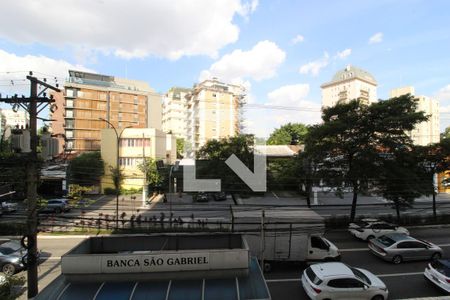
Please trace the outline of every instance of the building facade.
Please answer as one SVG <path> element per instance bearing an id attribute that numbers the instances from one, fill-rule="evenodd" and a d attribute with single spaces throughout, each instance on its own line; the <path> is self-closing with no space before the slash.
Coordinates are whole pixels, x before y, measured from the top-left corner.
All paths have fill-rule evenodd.
<path id="1" fill-rule="evenodd" d="M 9 128 L 12 129 L 16 128 L 20 129 L 24 129 L 28 127 L 30 121 L 28 112 L 24 111 L 25 110 L 20 110 L 16 112 L 11 109 L 1 109 L 0 114 L 0 134 L 4 139 L 8 139 L 10 135 L 10 130 L 6 130 Z"/>
<path id="2" fill-rule="evenodd" d="M 423 111 L 430 118 L 426 121 L 416 125 L 414 129 L 409 133 L 412 140 L 414 144 L 424 146 L 434 143 L 438 143 L 440 140 L 440 110 L 438 101 L 429 97 L 421 95 L 417 96 L 415 94 L 415 90 L 413 86 L 408 86 L 391 90 L 390 95 L 391 98 L 398 97 L 404 95 L 409 94 L 413 96 L 417 99 L 417 111 Z"/>
<path id="3" fill-rule="evenodd" d="M 369 72 L 353 66 L 348 65 L 345 69 L 338 71 L 333 77 L 331 81 L 321 85 L 322 93 L 322 108 L 330 107 L 340 103 L 345 103 L 355 99 L 359 99 L 364 103 L 368 105 L 377 101 L 377 82 L 373 76 Z"/>
<path id="4" fill-rule="evenodd" d="M 119 155 L 119 163 L 124 175 L 124 179 L 122 187 L 126 189 L 140 189 L 145 185 L 144 174 L 139 168 L 142 163 L 144 158 L 152 158 L 156 160 L 162 160 L 167 164 L 174 163 L 176 159 L 176 143 L 174 135 L 165 134 L 163 131 L 153 128 L 126 128 L 118 132 L 120 139 L 119 145 L 117 145 L 118 140 L 116 134 L 113 129 L 103 129 L 101 132 L 101 156 L 105 163 L 105 174 L 102 179 L 102 191 L 106 188 L 115 188 L 112 180 L 110 167 L 117 167 L 117 155 Z"/>
<path id="5" fill-rule="evenodd" d="M 100 150 L 101 129 L 112 127 L 106 121 L 110 122 L 118 130 L 128 127 L 146 128 L 150 126 L 157 129 L 161 129 L 161 97 L 145 82 L 134 80 L 122 79 L 111 76 L 75 71 L 69 71 L 69 77 L 64 84 L 64 97 L 56 95 L 55 99 L 58 109 L 62 109 L 63 114 L 55 112 L 51 117 L 55 119 L 52 125 L 52 132 L 56 134 L 63 133 L 66 140 L 65 149 L 76 152 L 94 151 Z"/>
<path id="6" fill-rule="evenodd" d="M 187 112 L 186 123 L 186 132 L 187 146 L 190 148 L 186 152 L 191 155 L 209 140 L 234 136 L 240 133 L 242 105 L 244 105 L 245 89 L 241 86 L 223 83 L 214 78 L 213 79 L 204 81 L 194 86 L 191 93 L 186 95 Z"/>
<path id="7" fill-rule="evenodd" d="M 167 133 L 173 133 L 176 137 L 186 139 L 187 136 L 186 127 L 187 109 L 186 96 L 192 91 L 189 89 L 177 87 L 173 87 L 163 96 L 162 113 L 162 130 Z"/>

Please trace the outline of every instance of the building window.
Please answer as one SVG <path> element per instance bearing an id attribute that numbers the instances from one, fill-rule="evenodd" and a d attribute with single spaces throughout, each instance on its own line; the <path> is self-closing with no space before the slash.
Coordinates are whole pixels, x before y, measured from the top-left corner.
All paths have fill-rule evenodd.
<path id="1" fill-rule="evenodd" d="M 66 110 L 66 117 L 71 118 L 73 118 L 73 110 Z"/>
<path id="2" fill-rule="evenodd" d="M 66 99 L 66 107 L 68 107 L 72 108 L 73 106 L 73 100 L 71 99 Z"/>
<path id="3" fill-rule="evenodd" d="M 65 134 L 66 136 L 66 138 L 73 138 L 73 131 L 71 130 L 66 130 Z"/>
<path id="4" fill-rule="evenodd" d="M 66 89 L 66 96 L 69 97 L 74 97 L 74 90 L 70 89 Z"/>

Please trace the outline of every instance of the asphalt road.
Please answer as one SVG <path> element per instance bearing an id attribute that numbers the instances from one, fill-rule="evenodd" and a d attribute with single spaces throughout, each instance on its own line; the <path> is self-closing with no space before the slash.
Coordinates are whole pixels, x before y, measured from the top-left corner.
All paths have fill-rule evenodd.
<path id="1" fill-rule="evenodd" d="M 427 281 L 423 276 L 423 272 L 428 262 L 424 261 L 416 262 L 405 262 L 399 265 L 394 265 L 386 262 L 371 254 L 367 249 L 367 243 L 354 238 L 348 233 L 344 231 L 335 231 L 326 233 L 326 237 L 336 244 L 341 251 L 342 255 L 342 261 L 352 266 L 366 269 L 379 276 L 387 286 L 389 290 L 390 299 L 401 299 L 417 297 L 428 297 L 445 296 L 446 294 Z M 308 299 L 301 285 L 300 278 L 304 266 L 294 266 L 291 264 L 280 264 L 270 273 L 265 274 L 273 300 L 292 299 Z M 412 236 L 430 241 L 439 245 L 444 249 L 445 253 L 444 258 L 450 258 L 450 235 L 449 233 L 450 227 L 437 229 L 423 228 L 410 230 Z"/>
<path id="2" fill-rule="evenodd" d="M 424 261 L 418 262 L 406 262 L 399 265 L 394 265 L 383 261 L 371 254 L 367 249 L 366 243 L 353 238 L 350 234 L 344 231 L 326 232 L 326 237 L 340 248 L 342 255 L 342 261 L 350 265 L 366 269 L 379 276 L 386 284 L 390 293 L 390 299 L 402 299 L 416 297 L 432 297 L 445 295 L 444 293 L 425 280 L 422 274 L 425 267 L 428 262 Z M 39 267 L 39 288 L 42 289 L 60 274 L 60 256 L 79 243 L 84 237 L 58 236 L 46 236 L 38 238 L 38 246 L 43 252 L 43 261 Z M 265 275 L 273 300 L 308 299 L 301 286 L 300 275 L 305 266 L 289 263 L 275 265 L 273 271 Z M 441 246 L 445 252 L 445 257 L 450 257 L 450 242 L 449 227 L 445 228 L 430 228 L 410 229 L 413 236 L 433 242 Z"/>

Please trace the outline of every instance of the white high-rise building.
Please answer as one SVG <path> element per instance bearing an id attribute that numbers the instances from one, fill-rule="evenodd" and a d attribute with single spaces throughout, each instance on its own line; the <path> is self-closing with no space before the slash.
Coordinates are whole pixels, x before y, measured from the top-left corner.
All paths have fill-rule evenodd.
<path id="1" fill-rule="evenodd" d="M 416 97 L 414 87 L 408 86 L 391 90 L 390 94 L 390 98 L 398 97 L 403 95 L 410 94 L 418 100 L 418 104 L 417 111 L 421 111 L 425 112 L 425 115 L 430 116 L 428 120 L 419 124 L 415 126 L 415 129 L 410 132 L 410 136 L 415 144 L 424 146 L 429 144 L 436 143 L 440 142 L 440 119 L 439 102 L 436 100 L 426 96 L 421 95 Z"/>
<path id="2" fill-rule="evenodd" d="M 26 128 L 29 124 L 29 113 L 23 110 L 20 110 L 16 112 L 11 109 L 2 109 L 1 112 L 5 119 L 5 126 L 9 126 L 12 128 L 18 127 L 19 128 Z"/>
<path id="3" fill-rule="evenodd" d="M 369 72 L 353 66 L 348 65 L 345 69 L 338 71 L 333 77 L 331 81 L 321 85 L 322 93 L 322 108 L 334 106 L 339 103 L 344 103 L 355 99 L 359 99 L 368 105 L 374 102 L 377 102 L 377 82 L 373 76 Z"/>
<path id="4" fill-rule="evenodd" d="M 187 141 L 190 147 L 187 152 L 191 154 L 204 145 L 209 139 L 217 139 L 234 136 L 240 133 L 241 119 L 241 108 L 244 100 L 245 90 L 242 86 L 223 83 L 214 78 L 213 79 L 204 81 L 194 86 L 191 93 L 186 96 L 187 102 L 187 121 L 186 125 Z"/>
<path id="5" fill-rule="evenodd" d="M 178 138 L 182 138 L 186 140 L 187 133 L 186 128 L 187 112 L 186 95 L 192 91 L 190 89 L 177 87 L 173 87 L 165 94 L 163 99 L 162 110 L 162 130 L 167 133 L 171 133 Z"/>

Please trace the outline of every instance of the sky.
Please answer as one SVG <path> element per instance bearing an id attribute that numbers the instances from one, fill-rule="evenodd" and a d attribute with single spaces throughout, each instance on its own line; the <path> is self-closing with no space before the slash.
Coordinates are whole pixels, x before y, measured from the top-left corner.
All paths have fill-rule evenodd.
<path id="1" fill-rule="evenodd" d="M 371 0 L 364 1 L 342 0 L 338 1 L 242 0 L 76 0 L 2 0 L 0 6 L 2 13 L 0 20 L 0 92 L 2 96 L 26 93 L 28 86 L 24 79 L 30 69 L 38 77 L 63 84 L 69 69 L 74 69 L 145 81 L 158 92 L 163 94 L 173 86 L 191 87 L 200 81 L 214 76 L 227 83 L 238 83 L 246 86 L 245 131 L 266 138 L 273 130 L 288 122 L 312 124 L 320 121 L 321 92 L 320 85 L 330 80 L 337 71 L 350 64 L 366 70 L 374 76 L 378 83 L 378 99 L 388 99 L 390 89 L 410 85 L 414 86 L 417 94 L 433 97 L 441 102 L 441 131 L 450 124 L 450 0 Z"/>

